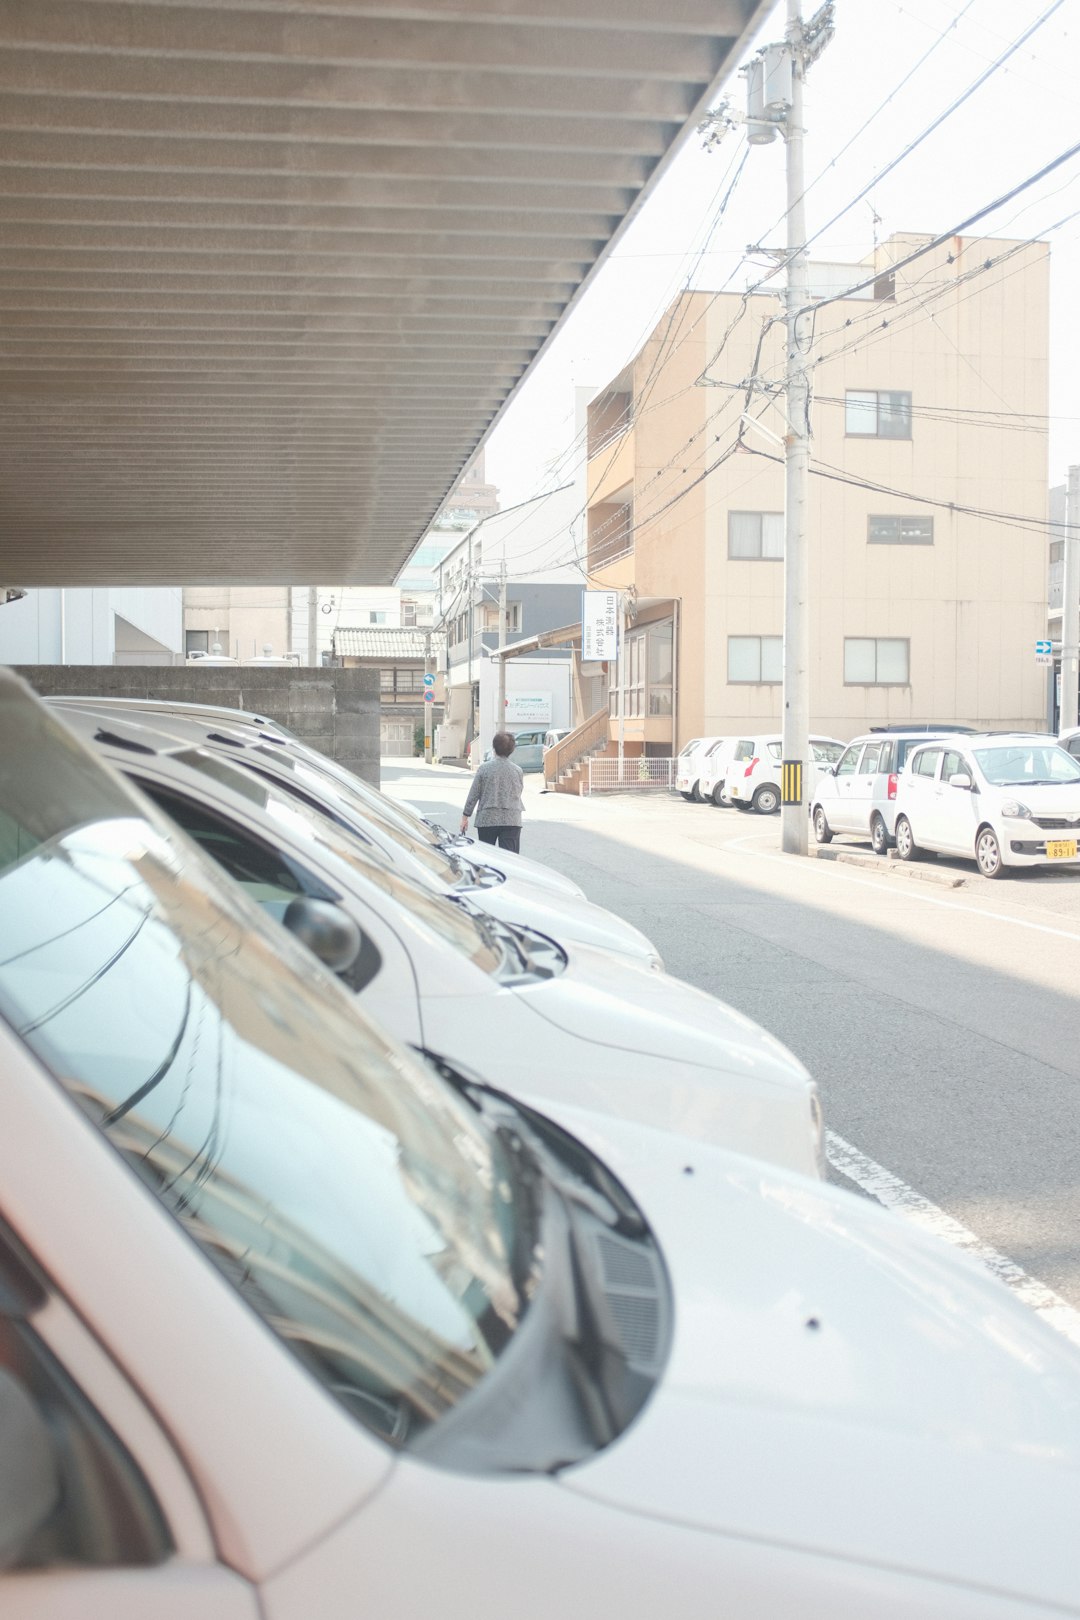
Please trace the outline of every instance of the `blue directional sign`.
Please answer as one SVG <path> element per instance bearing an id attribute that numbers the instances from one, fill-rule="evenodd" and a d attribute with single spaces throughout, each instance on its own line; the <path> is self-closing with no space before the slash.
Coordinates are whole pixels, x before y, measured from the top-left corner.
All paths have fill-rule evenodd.
<path id="1" fill-rule="evenodd" d="M 433 674 L 429 673 L 425 673 L 423 677 L 423 683 L 425 687 L 432 687 L 434 684 L 435 678 Z"/>
<path id="2" fill-rule="evenodd" d="M 1043 655 L 1050 655 L 1052 652 L 1052 644 L 1050 640 L 1040 640 L 1035 642 L 1035 648 L 1036 654 Z"/>

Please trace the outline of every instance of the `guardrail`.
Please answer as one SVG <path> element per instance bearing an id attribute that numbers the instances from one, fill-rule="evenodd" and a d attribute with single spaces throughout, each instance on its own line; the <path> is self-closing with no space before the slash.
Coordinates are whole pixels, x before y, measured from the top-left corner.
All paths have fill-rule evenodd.
<path id="1" fill-rule="evenodd" d="M 588 781 L 587 792 L 674 792 L 675 759 L 668 757 L 636 756 L 622 758 L 606 756 L 589 759 L 588 764 Z"/>
<path id="2" fill-rule="evenodd" d="M 609 715 L 606 707 L 597 711 L 544 753 L 543 760 L 545 786 L 552 786 L 558 781 L 562 773 L 571 769 L 581 761 L 593 750 L 605 744 L 609 738 Z"/>

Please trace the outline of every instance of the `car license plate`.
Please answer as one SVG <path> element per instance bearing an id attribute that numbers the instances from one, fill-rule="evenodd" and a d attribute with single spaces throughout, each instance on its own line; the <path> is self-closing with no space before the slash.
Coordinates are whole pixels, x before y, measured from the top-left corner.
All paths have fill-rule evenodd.
<path id="1" fill-rule="evenodd" d="M 1046 844 L 1046 851 L 1048 859 L 1074 859 L 1077 855 L 1077 840 L 1048 840 Z"/>

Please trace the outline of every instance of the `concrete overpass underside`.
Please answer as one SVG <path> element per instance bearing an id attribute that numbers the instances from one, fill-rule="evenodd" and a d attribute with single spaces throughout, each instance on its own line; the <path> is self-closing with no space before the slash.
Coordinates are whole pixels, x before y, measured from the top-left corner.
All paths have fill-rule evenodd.
<path id="1" fill-rule="evenodd" d="M 765 0 L 124 0 L 0 0 L 0 572 L 6 585 L 388 582 L 394 577 L 545 341 L 724 78 L 768 7 Z"/>

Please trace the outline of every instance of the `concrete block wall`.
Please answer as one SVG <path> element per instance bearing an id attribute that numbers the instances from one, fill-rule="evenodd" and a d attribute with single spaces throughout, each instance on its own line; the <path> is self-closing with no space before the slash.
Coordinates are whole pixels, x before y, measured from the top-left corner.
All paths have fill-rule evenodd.
<path id="1" fill-rule="evenodd" d="M 285 726 L 306 742 L 377 787 L 379 783 L 379 671 L 356 668 L 341 669 L 272 667 L 124 666 L 22 665 L 17 672 L 42 696 L 66 695 L 148 699 L 208 704 L 254 712 Z"/>

